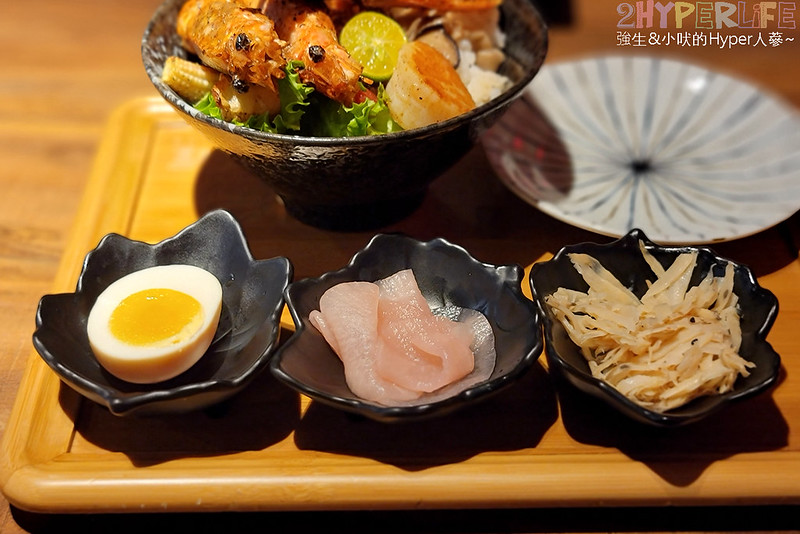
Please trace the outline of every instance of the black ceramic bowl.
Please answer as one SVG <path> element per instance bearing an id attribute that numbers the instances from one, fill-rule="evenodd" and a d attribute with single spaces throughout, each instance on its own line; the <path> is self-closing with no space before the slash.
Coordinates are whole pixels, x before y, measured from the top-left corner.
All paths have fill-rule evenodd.
<path id="1" fill-rule="evenodd" d="M 418 207 L 430 182 L 458 161 L 473 145 L 479 135 L 495 121 L 538 71 L 545 58 L 547 46 L 547 27 L 529 0 L 505 0 L 502 9 L 503 28 L 507 36 L 506 54 L 508 58 L 500 70 L 513 81 L 512 87 L 490 102 L 458 117 L 431 126 L 379 136 L 348 138 L 305 137 L 264 133 L 252 129 L 235 126 L 202 114 L 182 99 L 161 81 L 164 60 L 170 55 L 186 56 L 175 30 L 176 16 L 184 0 L 166 0 L 156 11 L 143 36 L 142 53 L 145 71 L 158 91 L 186 121 L 207 136 L 217 148 L 231 155 L 268 183 L 283 200 L 288 212 L 298 219 L 314 226 L 344 230 L 376 228 L 402 218 Z"/>
<path id="2" fill-rule="evenodd" d="M 65 383 L 89 399 L 106 406 L 114 415 L 176 413 L 204 408 L 228 398 L 246 386 L 254 376 L 265 368 L 278 338 L 280 315 L 284 304 L 283 291 L 291 280 L 293 269 L 288 259 L 282 257 L 253 261 L 240 226 L 229 213 L 219 210 L 208 214 L 176 235 L 154 245 L 130 240 L 117 234 L 106 235 L 95 249 L 87 254 L 75 293 L 44 295 L 39 304 L 33 343 L 40 355 Z M 223 288 L 222 314 L 213 343 L 198 363 L 177 377 L 157 384 L 133 384 L 116 378 L 101 367 L 91 351 L 86 330 L 87 317 L 98 295 L 111 283 L 130 272 L 158 265 L 175 263 L 190 264 L 206 269 L 219 279 Z"/>
<path id="3" fill-rule="evenodd" d="M 706 247 L 659 246 L 650 241 L 640 230 L 636 229 L 621 238 L 608 244 L 585 243 L 563 247 L 551 260 L 534 264 L 530 273 L 532 293 L 544 321 L 545 352 L 550 370 L 563 376 L 569 383 L 588 394 L 601 399 L 624 414 L 638 421 L 655 426 L 677 426 L 697 421 L 723 408 L 732 402 L 756 395 L 776 383 L 781 359 L 765 339 L 778 313 L 778 302 L 774 294 L 761 287 L 748 267 L 718 256 Z M 695 285 L 711 269 L 720 277 L 729 263 L 734 265 L 734 292 L 738 295 L 741 316 L 742 342 L 739 355 L 756 364 L 747 378 L 739 377 L 733 390 L 724 394 L 698 398 L 681 407 L 662 413 L 658 413 L 640 406 L 627 398 L 607 383 L 592 376 L 587 362 L 544 301 L 545 297 L 553 293 L 560 287 L 584 291 L 589 287 L 567 258 L 569 253 L 585 253 L 594 257 L 619 280 L 640 297 L 647 290 L 646 281 L 656 279 L 637 247 L 639 240 L 643 241 L 647 250 L 664 265 L 670 265 L 679 254 L 693 250 L 700 252 L 690 285 Z"/>
<path id="4" fill-rule="evenodd" d="M 422 242 L 400 234 L 378 234 L 340 270 L 291 283 L 285 292 L 286 301 L 296 327 L 295 333 L 278 351 L 270 363 L 271 372 L 283 382 L 313 399 L 334 407 L 384 422 L 407 420 L 445 414 L 499 391 L 524 373 L 538 358 L 542 351 L 541 324 L 532 302 L 523 295 L 520 284 L 525 273 L 518 265 L 497 266 L 483 263 L 473 258 L 466 250 L 443 239 Z M 489 379 L 450 397 L 413 406 L 388 407 L 360 399 L 347 386 L 341 361 L 308 318 L 311 311 L 319 308 L 320 297 L 329 288 L 342 282 L 379 280 L 407 268 L 412 268 L 422 293 L 433 308 L 451 305 L 478 310 L 486 316 L 493 329 L 497 357 L 494 369 Z"/>

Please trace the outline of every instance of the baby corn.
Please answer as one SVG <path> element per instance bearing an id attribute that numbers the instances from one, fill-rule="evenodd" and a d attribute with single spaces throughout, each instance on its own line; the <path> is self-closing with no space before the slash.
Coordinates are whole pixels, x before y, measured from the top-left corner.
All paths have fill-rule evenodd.
<path id="1" fill-rule="evenodd" d="M 194 104 L 201 100 L 213 87 L 220 75 L 218 71 L 204 65 L 175 56 L 171 56 L 166 59 L 161 80 L 187 101 Z"/>

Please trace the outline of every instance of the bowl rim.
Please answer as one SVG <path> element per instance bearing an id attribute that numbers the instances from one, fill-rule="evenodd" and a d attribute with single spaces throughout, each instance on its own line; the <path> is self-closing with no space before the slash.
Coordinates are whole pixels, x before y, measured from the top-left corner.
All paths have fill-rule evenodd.
<path id="1" fill-rule="evenodd" d="M 382 422 L 398 422 L 415 421 L 430 417 L 444 415 L 467 403 L 483 398 L 498 392 L 528 371 L 543 353 L 544 345 L 542 337 L 542 319 L 533 301 L 527 298 L 522 291 L 521 284 L 524 279 L 524 270 L 519 264 L 498 265 L 478 260 L 465 248 L 441 236 L 423 241 L 399 232 L 375 234 L 365 246 L 355 253 L 346 265 L 336 270 L 326 272 L 316 277 L 308 277 L 289 284 L 284 291 L 284 300 L 295 325 L 295 332 L 276 352 L 269 362 L 270 370 L 275 377 L 314 400 L 345 411 Z M 347 275 L 360 267 L 360 259 L 369 252 L 370 247 L 385 240 L 400 240 L 427 248 L 442 247 L 457 251 L 464 259 L 488 271 L 493 270 L 504 278 L 503 283 L 530 313 L 532 327 L 540 335 L 534 336 L 536 340 L 515 366 L 502 375 L 483 381 L 444 399 L 410 406 L 386 406 L 358 398 L 346 398 L 325 392 L 301 382 L 280 367 L 283 354 L 308 328 L 295 305 L 292 291 L 309 287 Z"/>
<path id="2" fill-rule="evenodd" d="M 410 138 L 424 138 L 452 130 L 464 123 L 469 123 L 491 113 L 495 109 L 519 97 L 544 64 L 549 46 L 549 28 L 539 9 L 530 1 L 522 0 L 519 4 L 530 10 L 541 32 L 542 47 L 537 57 L 537 64 L 525 73 L 523 77 L 495 98 L 458 116 L 423 127 L 377 135 L 341 137 L 306 136 L 294 134 L 278 134 L 236 125 L 207 115 L 193 107 L 164 83 L 156 73 L 154 66 L 149 64 L 146 57 L 146 50 L 157 19 L 167 12 L 177 3 L 182 3 L 187 0 L 164 0 L 157 8 L 148 22 L 141 40 L 140 51 L 148 79 L 165 100 L 184 115 L 200 121 L 214 128 L 232 133 L 257 143 L 274 142 L 303 146 L 328 147 L 344 147 L 352 145 L 366 146 L 393 141 L 400 141 Z"/>
<path id="3" fill-rule="evenodd" d="M 760 285 L 751 268 L 747 265 L 719 255 L 708 246 L 700 245 L 660 245 L 651 241 L 641 229 L 635 228 L 624 235 L 608 243 L 584 242 L 564 246 L 549 260 L 533 264 L 529 274 L 529 280 L 532 296 L 542 318 L 545 342 L 545 353 L 549 364 L 554 365 L 562 372 L 585 384 L 608 404 L 635 420 L 657 427 L 675 427 L 695 422 L 719 411 L 732 402 L 752 397 L 768 389 L 777 382 L 781 363 L 780 356 L 766 339 L 779 311 L 779 301 L 773 293 Z M 744 389 L 734 389 L 718 396 L 716 401 L 703 410 L 690 410 L 691 402 L 672 411 L 657 412 L 640 405 L 629 399 L 610 384 L 592 375 L 587 370 L 579 369 L 564 359 L 554 347 L 553 338 L 553 327 L 557 324 L 544 301 L 544 296 L 534 280 L 546 264 L 553 264 L 571 252 L 584 251 L 588 247 L 598 250 L 629 249 L 640 241 L 648 248 L 674 254 L 695 250 L 722 263 L 729 263 L 742 273 L 758 299 L 766 299 L 769 309 L 754 335 L 756 343 L 764 346 L 772 358 L 768 377 L 763 381 Z"/>

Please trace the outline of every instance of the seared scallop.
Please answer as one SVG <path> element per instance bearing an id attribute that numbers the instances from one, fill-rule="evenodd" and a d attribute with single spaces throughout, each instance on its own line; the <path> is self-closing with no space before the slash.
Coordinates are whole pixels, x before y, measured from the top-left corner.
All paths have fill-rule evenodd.
<path id="1" fill-rule="evenodd" d="M 406 44 L 401 48 L 394 72 L 386 87 L 386 93 L 390 101 L 390 108 L 393 119 L 405 129 L 417 128 L 450 119 L 474 108 L 476 104 L 450 61 L 430 45 L 420 41 L 413 41 Z"/>

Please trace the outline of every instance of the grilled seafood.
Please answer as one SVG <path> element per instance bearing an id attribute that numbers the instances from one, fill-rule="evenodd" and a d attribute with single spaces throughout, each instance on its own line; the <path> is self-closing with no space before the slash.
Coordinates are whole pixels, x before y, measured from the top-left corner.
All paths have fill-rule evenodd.
<path id="1" fill-rule="evenodd" d="M 421 41 L 413 41 L 404 45 L 401 49 L 393 75 L 386 87 L 386 93 L 392 104 L 390 109 L 393 119 L 405 129 L 416 128 L 445 120 L 469 111 L 475 107 L 475 102 L 451 63 L 440 53 L 429 45 Z"/>
<path id="2" fill-rule="evenodd" d="M 350 105 L 362 95 L 363 91 L 360 81 L 362 68 L 338 42 L 337 31 L 332 19 L 323 11 L 294 0 L 266 0 L 263 4 L 262 13 L 274 22 L 277 35 L 286 42 L 282 56 L 288 61 L 294 60 L 303 62 L 304 67 L 299 74 L 301 81 L 312 84 L 319 92 L 332 99 L 345 105 Z"/>
<path id="3" fill-rule="evenodd" d="M 186 49 L 196 54 L 203 63 L 231 77 L 235 88 L 240 92 L 245 93 L 251 83 L 277 91 L 274 79 L 285 76 L 284 68 L 286 63 L 282 51 L 286 43 L 278 37 L 273 21 L 257 10 L 251 8 L 248 0 L 188 0 L 180 10 L 177 21 L 177 31 Z"/>
<path id="4" fill-rule="evenodd" d="M 294 71 L 302 83 L 343 106 L 346 111 L 335 120 L 348 120 L 346 113 L 363 113 L 371 105 L 349 108 L 354 104 L 370 100 L 391 114 L 391 124 L 408 130 L 452 118 L 488 101 L 504 89 L 507 79 L 495 72 L 502 59 L 503 34 L 497 31 L 500 0 L 319 0 L 315 3 L 310 0 L 187 0 L 179 12 L 176 28 L 185 48 L 198 56 L 202 63 L 219 72 L 219 76 L 165 68 L 164 80 L 175 90 L 197 101 L 196 94 L 211 95 L 223 120 L 244 123 L 254 116 L 276 117 L 283 113 L 281 91 L 289 106 L 293 97 L 279 79 Z M 397 65 L 385 88 L 364 76 L 362 67 L 338 41 L 338 29 L 363 8 L 372 8 L 386 13 L 402 26 L 411 41 L 404 46 Z M 380 110 L 368 121 L 381 121 Z M 435 49 L 422 41 L 437 45 Z M 383 125 L 376 130 L 385 133 Z"/>

